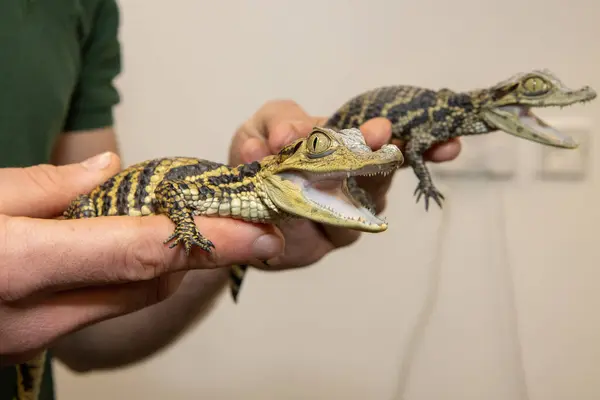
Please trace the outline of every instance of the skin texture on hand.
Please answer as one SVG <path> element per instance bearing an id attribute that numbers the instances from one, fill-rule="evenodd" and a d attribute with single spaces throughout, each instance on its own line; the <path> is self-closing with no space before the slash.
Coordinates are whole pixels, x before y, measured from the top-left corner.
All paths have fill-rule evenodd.
<path id="1" fill-rule="evenodd" d="M 175 291 L 188 269 L 210 269 L 277 256 L 285 245 L 279 232 L 268 225 L 255 225 L 229 219 L 199 217 L 195 220 L 201 230 L 216 246 L 211 257 L 196 248 L 188 259 L 181 247 L 170 249 L 162 243 L 175 228 L 167 216 L 136 217 L 114 217 L 73 220 L 56 219 L 77 194 L 86 192 L 120 170 L 118 157 L 110 152 L 83 163 L 57 167 L 46 165 L 23 168 L 0 168 L 0 322 L 0 365 L 22 362 L 64 335 L 96 322 L 132 312 L 164 300 Z"/>
<path id="2" fill-rule="evenodd" d="M 310 116 L 295 102 L 288 100 L 278 100 L 267 103 L 239 128 L 230 146 L 229 163 L 234 165 L 258 160 L 268 155 L 277 153 L 283 146 L 298 138 L 307 136 L 315 125 L 322 125 L 328 118 Z M 360 232 L 317 224 L 309 221 L 295 221 L 282 227 L 286 245 L 283 255 L 269 261 L 269 269 L 283 269 L 307 266 L 319 260 L 332 250 L 350 245 L 359 239 Z M 391 135 L 391 123 L 385 118 L 377 118 L 366 122 L 360 128 L 368 145 L 374 150 L 389 142 Z M 386 196 L 392 181 L 393 175 L 383 177 L 357 178 L 357 182 L 371 194 L 376 204 L 378 213 L 382 212 L 386 204 Z M 460 151 L 460 141 L 452 140 L 435 147 L 426 153 L 426 160 L 436 163 L 450 161 L 457 157 Z M 391 142 L 404 151 L 404 143 L 395 140 Z"/>

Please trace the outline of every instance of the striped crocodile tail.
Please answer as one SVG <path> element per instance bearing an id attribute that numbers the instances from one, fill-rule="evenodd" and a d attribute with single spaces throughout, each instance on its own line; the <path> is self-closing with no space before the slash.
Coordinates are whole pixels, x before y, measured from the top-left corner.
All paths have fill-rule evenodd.
<path id="1" fill-rule="evenodd" d="M 241 287 L 248 268 L 249 266 L 245 264 L 239 265 L 233 265 L 230 267 L 229 282 L 230 292 L 233 299 L 234 303 L 237 303 L 238 298 Z"/>

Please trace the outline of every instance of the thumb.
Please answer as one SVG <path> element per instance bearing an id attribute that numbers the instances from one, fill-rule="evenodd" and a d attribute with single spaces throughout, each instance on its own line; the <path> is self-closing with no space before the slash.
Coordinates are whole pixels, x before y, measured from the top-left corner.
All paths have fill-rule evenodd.
<path id="1" fill-rule="evenodd" d="M 110 152 L 106 152 L 79 163 L 62 166 L 56 166 L 45 164 L 22 168 L 6 168 L 0 169 L 0 214 L 15 216 L 25 216 L 39 218 L 52 218 L 62 213 L 76 196 L 89 191 L 120 170 L 120 161 L 117 155 Z"/>

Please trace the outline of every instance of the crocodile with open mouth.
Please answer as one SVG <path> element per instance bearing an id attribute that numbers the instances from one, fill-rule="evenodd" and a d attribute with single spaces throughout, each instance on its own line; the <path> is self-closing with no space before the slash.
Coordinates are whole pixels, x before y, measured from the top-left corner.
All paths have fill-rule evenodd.
<path id="1" fill-rule="evenodd" d="M 386 175 L 400 167 L 405 159 L 396 145 L 388 144 L 376 151 L 367 146 L 361 130 L 354 128 L 339 131 L 315 127 L 308 137 L 299 139 L 285 146 L 279 153 L 251 163 L 234 166 L 188 157 L 166 157 L 145 161 L 128 167 L 91 191 L 74 200 L 64 214 L 67 219 L 118 215 L 141 216 L 157 214 L 167 215 L 175 225 L 174 233 L 164 242 L 171 242 L 170 248 L 182 243 L 188 255 L 194 245 L 210 253 L 214 244 L 201 234 L 193 219 L 195 215 L 231 218 L 257 223 L 277 223 L 293 218 L 304 218 L 315 222 L 367 232 L 381 232 L 387 230 L 387 222 L 375 215 L 375 210 L 365 191 L 356 185 L 348 185 L 348 180 L 356 176 Z M 231 267 L 231 295 L 236 300 L 246 265 Z"/>
<path id="2" fill-rule="evenodd" d="M 455 91 L 445 88 L 434 90 L 406 85 L 386 86 L 370 90 L 356 96 L 341 106 L 323 126 L 338 129 L 358 127 L 371 118 L 386 117 L 392 123 L 392 137 L 405 143 L 404 155 L 407 165 L 411 166 L 419 181 L 415 193 L 417 202 L 424 196 L 425 210 L 429 208 L 430 197 L 441 207 L 444 197 L 435 186 L 424 160 L 424 153 L 435 145 L 456 137 L 491 133 L 499 130 L 529 140 L 550 146 L 572 149 L 578 146 L 574 139 L 558 131 L 533 114 L 532 109 L 557 106 L 563 107 L 596 99 L 596 92 L 587 86 L 576 89 L 569 88 L 550 71 L 543 69 L 525 73 L 519 73 L 491 87 L 462 92 Z"/>

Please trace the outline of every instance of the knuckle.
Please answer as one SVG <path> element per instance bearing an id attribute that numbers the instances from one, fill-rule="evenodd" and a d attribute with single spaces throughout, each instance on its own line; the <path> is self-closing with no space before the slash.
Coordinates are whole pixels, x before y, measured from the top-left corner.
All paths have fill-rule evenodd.
<path id="1" fill-rule="evenodd" d="M 162 247 L 157 245 L 156 241 L 143 235 L 134 240 L 133 242 L 127 245 L 125 253 L 124 266 L 122 270 L 122 278 L 129 282 L 142 281 L 150 280 L 161 276 L 168 268 L 168 264 L 165 257 L 164 252 Z"/>

